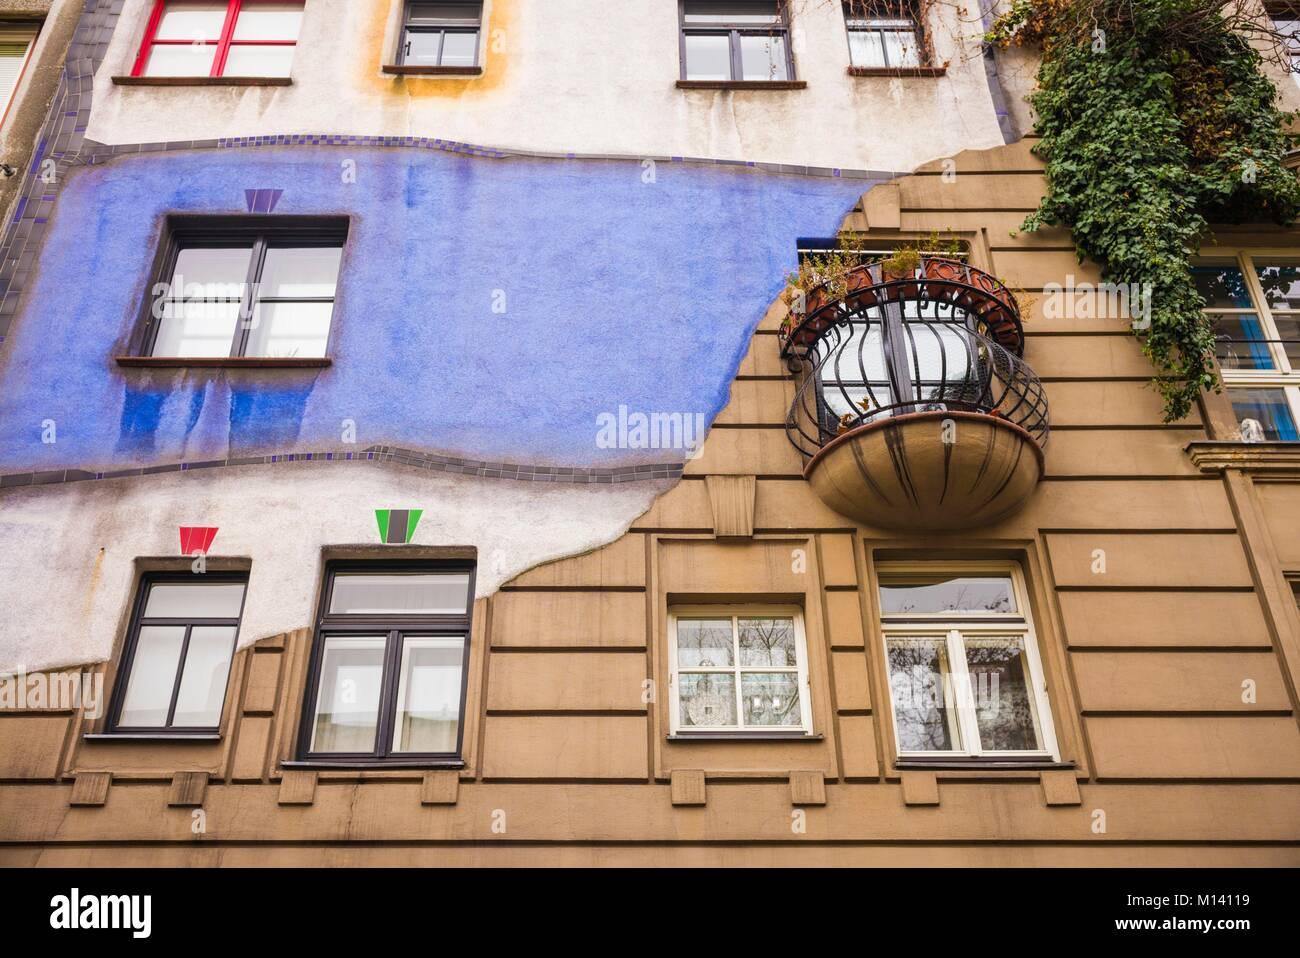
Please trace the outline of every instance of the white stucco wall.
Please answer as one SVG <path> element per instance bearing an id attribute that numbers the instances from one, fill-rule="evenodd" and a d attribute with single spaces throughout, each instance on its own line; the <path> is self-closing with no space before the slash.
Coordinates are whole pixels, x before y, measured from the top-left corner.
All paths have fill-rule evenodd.
<path id="1" fill-rule="evenodd" d="M 9 611 L 0 620 L 0 674 L 107 661 L 132 605 L 136 558 L 180 556 L 179 526 L 218 526 L 210 556 L 251 558 L 248 590 L 238 645 L 313 624 L 322 569 L 322 546 L 378 545 L 376 508 L 424 508 L 424 513 L 412 541 L 414 545 L 475 546 L 478 550 L 476 593 L 481 598 L 530 567 L 560 557 L 579 554 L 616 539 L 671 484 L 667 481 L 582 485 L 461 477 L 388 464 L 295 463 L 218 469 L 4 490 L 0 497 L 0 607 Z"/>
<path id="2" fill-rule="evenodd" d="M 979 23 L 950 4 L 933 4 L 929 16 L 937 63 L 948 63 L 947 76 L 918 78 L 850 77 L 846 30 L 839 0 L 791 0 L 796 75 L 808 88 L 788 91 L 680 91 L 678 17 L 676 0 L 546 0 L 487 0 L 482 77 L 399 79 L 380 72 L 397 46 L 400 0 L 308 0 L 290 87 L 130 87 L 113 85 L 111 77 L 131 72 L 153 0 L 127 0 L 94 88 L 95 107 L 87 134 L 90 139 L 115 144 L 290 133 L 429 136 L 506 149 L 639 156 L 680 156 L 903 172 L 931 159 L 1003 143 L 980 55 Z"/>

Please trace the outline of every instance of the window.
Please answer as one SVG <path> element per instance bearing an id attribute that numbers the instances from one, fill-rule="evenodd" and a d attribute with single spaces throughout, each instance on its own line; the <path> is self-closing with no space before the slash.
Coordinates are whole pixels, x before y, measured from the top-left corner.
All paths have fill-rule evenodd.
<path id="1" fill-rule="evenodd" d="M 1243 253 L 1234 259 L 1205 260 L 1192 271 L 1216 331 L 1216 353 L 1227 393 L 1245 437 L 1281 441 L 1300 440 L 1297 424 L 1300 420 L 1300 257 L 1276 257 Z"/>
<path id="2" fill-rule="evenodd" d="M 4 122 L 27 67 L 39 28 L 36 24 L 0 24 L 0 126 Z"/>
<path id="3" fill-rule="evenodd" d="M 1018 566 L 950 567 L 921 563 L 908 567 L 882 566 L 879 585 L 884 640 L 899 757 L 954 757 L 1045 760 L 1055 757 L 1056 750 L 1045 686 Z"/>
<path id="4" fill-rule="evenodd" d="M 346 220 L 310 221 L 267 218 L 233 218 L 211 226 L 184 218 L 174 227 L 153 294 L 143 355 L 159 357 L 243 357 L 304 358 L 325 356 L 333 312 L 337 280 L 347 228 Z"/>
<path id="5" fill-rule="evenodd" d="M 844 4 L 844 12 L 849 41 L 850 63 L 853 68 L 880 69 L 922 66 L 923 62 L 921 51 L 921 30 L 915 8 L 911 0 L 848 0 Z"/>
<path id="6" fill-rule="evenodd" d="M 812 726 L 806 648 L 802 619 L 796 611 L 787 609 L 707 607 L 699 609 L 677 609 L 670 615 L 671 707 L 670 727 L 674 733 L 713 732 L 812 733 Z"/>
<path id="7" fill-rule="evenodd" d="M 473 581 L 473 566 L 446 563 L 400 564 L 334 565 L 327 570 L 320 628 L 316 636 L 299 749 L 303 758 L 337 762 L 423 762 L 457 760 L 461 750 Z"/>
<path id="8" fill-rule="evenodd" d="M 112 731 L 154 733 L 215 732 L 220 723 L 246 588 L 246 577 L 209 573 L 201 575 L 149 576 L 141 584 L 115 690 Z"/>
<path id="9" fill-rule="evenodd" d="M 156 0 L 132 75 L 155 77 L 289 77 L 303 12 L 303 0 Z"/>
<path id="10" fill-rule="evenodd" d="M 682 77 L 689 81 L 787 81 L 792 79 L 793 70 L 784 2 L 773 0 L 762 2 L 706 2 L 702 0 L 681 0 Z"/>
<path id="11" fill-rule="evenodd" d="M 1294 78 L 1300 83 L 1300 6 L 1292 0 L 1275 0 L 1275 2 L 1266 2 L 1265 7 L 1272 21 L 1274 30 L 1285 47 L 1285 57 Z"/>
<path id="12" fill-rule="evenodd" d="M 473 67 L 477 65 L 482 11 L 482 3 L 426 2 L 410 2 L 406 4 L 403 32 L 398 62 L 403 65 L 438 67 Z"/>

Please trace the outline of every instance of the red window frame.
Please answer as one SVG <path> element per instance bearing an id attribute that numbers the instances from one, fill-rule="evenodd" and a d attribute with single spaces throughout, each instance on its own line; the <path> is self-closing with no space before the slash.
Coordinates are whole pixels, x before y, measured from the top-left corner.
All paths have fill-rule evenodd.
<path id="1" fill-rule="evenodd" d="M 230 46 L 296 46 L 298 39 L 290 40 L 234 40 L 233 36 L 238 18 L 243 7 L 261 2 L 286 2 L 286 0 L 227 0 L 226 16 L 218 39 L 210 45 L 216 48 L 209 77 L 223 77 Z M 193 40 L 160 40 L 156 37 L 164 12 L 169 4 L 179 7 L 198 0 L 156 0 L 150 16 L 143 41 L 131 74 L 133 76 L 142 76 L 150 54 L 155 45 L 185 46 L 193 44 Z M 299 6 L 305 6 L 305 0 L 297 0 Z"/>

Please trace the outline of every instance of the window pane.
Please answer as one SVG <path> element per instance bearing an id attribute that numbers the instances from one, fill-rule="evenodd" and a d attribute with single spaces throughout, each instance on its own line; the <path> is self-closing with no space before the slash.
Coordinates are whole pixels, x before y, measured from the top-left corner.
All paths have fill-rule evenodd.
<path id="1" fill-rule="evenodd" d="M 1262 325 L 1255 315 L 1214 315 L 1216 345 L 1215 352 L 1223 369 L 1273 369 L 1274 364 Z"/>
<path id="2" fill-rule="evenodd" d="M 921 381 L 938 381 L 946 384 L 948 393 L 958 393 L 969 402 L 976 402 L 985 390 L 980 374 L 977 342 L 959 325 L 943 322 L 926 323 L 906 322 L 903 327 L 909 377 L 919 376 Z"/>
<path id="3" fill-rule="evenodd" d="M 397 713 L 394 752 L 451 753 L 456 751 L 459 726 L 464 645 L 464 637 L 406 637 L 403 649 L 397 701 Z"/>
<path id="4" fill-rule="evenodd" d="M 740 665 L 747 666 L 797 667 L 794 624 L 791 618 L 739 618 L 738 623 L 739 631 Z"/>
<path id="5" fill-rule="evenodd" d="M 313 298 L 334 296 L 342 251 L 341 247 L 274 247 L 267 250 L 258 290 L 259 298 Z"/>
<path id="6" fill-rule="evenodd" d="M 686 78 L 692 80 L 731 80 L 729 37 L 725 35 L 686 35 L 685 40 L 686 70 Z"/>
<path id="7" fill-rule="evenodd" d="M 223 75 L 228 76 L 282 77 L 289 77 L 296 46 L 232 45 L 229 49 Z"/>
<path id="8" fill-rule="evenodd" d="M 867 68 L 881 68 L 885 66 L 883 43 L 880 33 L 857 30 L 849 30 L 850 61 L 852 66 Z"/>
<path id="9" fill-rule="evenodd" d="M 215 42 L 220 38 L 227 14 L 228 4 L 223 0 L 204 0 L 204 2 L 168 2 L 160 21 L 154 38 L 164 40 L 203 41 Z"/>
<path id="10" fill-rule="evenodd" d="M 152 351 L 153 356 L 196 357 L 228 356 L 231 352 L 235 330 L 239 319 L 240 307 L 239 302 L 167 302 L 163 304 L 159 327 Z"/>
<path id="11" fill-rule="evenodd" d="M 741 673 L 741 684 L 744 724 L 748 726 L 802 726 L 802 721 L 797 672 L 781 673 Z"/>
<path id="12" fill-rule="evenodd" d="M 1275 314 L 1273 318 L 1278 331 L 1279 338 L 1283 339 L 1282 348 L 1294 371 L 1300 371 L 1300 316 Z"/>
<path id="13" fill-rule="evenodd" d="M 679 667 L 727 667 L 733 665 L 733 636 L 731 619 L 679 619 L 677 623 L 677 654 Z"/>
<path id="14" fill-rule="evenodd" d="M 442 36 L 442 32 L 408 31 L 406 32 L 403 62 L 411 65 L 434 66 L 438 65 L 440 48 Z"/>
<path id="15" fill-rule="evenodd" d="M 1257 389 L 1229 389 L 1228 394 L 1239 423 L 1247 419 L 1255 420 L 1263 429 L 1264 438 L 1271 441 L 1293 441 L 1300 439 L 1292 413 L 1283 388 L 1261 388 Z"/>
<path id="16" fill-rule="evenodd" d="M 145 626 L 140 628 L 118 724 L 124 727 L 139 727 L 158 728 L 165 727 L 185 632 L 185 626 Z"/>
<path id="17" fill-rule="evenodd" d="M 1272 264 L 1258 266 L 1256 272 L 1263 289 L 1266 303 L 1270 308 L 1281 309 L 1300 309 L 1300 266 L 1283 262 L 1276 262 Z"/>
<path id="18" fill-rule="evenodd" d="M 888 644 L 891 695 L 893 703 L 899 751 L 945 751 L 955 749 L 958 739 L 955 713 L 948 705 L 946 687 L 950 673 L 947 660 L 946 644 L 944 638 L 890 638 Z"/>
<path id="19" fill-rule="evenodd" d="M 1205 298 L 1206 308 L 1227 308 L 1252 309 L 1253 307 L 1242 273 L 1234 264 L 1223 264 L 1195 266 L 1192 271 L 1197 290 Z"/>
<path id="20" fill-rule="evenodd" d="M 469 574 L 462 572 L 449 573 L 389 574 L 339 574 L 334 577 L 329 614 L 463 614 L 467 611 Z"/>
<path id="21" fill-rule="evenodd" d="M 1036 751 L 1042 747 L 1037 731 L 1025 660 L 1024 638 L 1020 637 L 966 638 L 966 655 L 981 751 Z"/>
<path id="22" fill-rule="evenodd" d="M 832 361 L 835 378 L 846 382 L 883 381 L 888 379 L 883 350 L 882 329 L 880 324 L 852 323 L 840 346 L 836 347 Z"/>
<path id="23" fill-rule="evenodd" d="M 411 4 L 408 22 L 414 23 L 427 22 L 446 22 L 451 21 L 477 23 L 481 16 L 481 3 L 457 3 L 422 2 Z"/>
<path id="24" fill-rule="evenodd" d="M 444 41 L 441 62 L 441 66 L 472 66 L 476 64 L 478 41 L 478 33 L 465 33 L 449 32 L 444 35 Z"/>
<path id="25" fill-rule="evenodd" d="M 145 76 L 171 76 L 194 77 L 210 75 L 217 46 L 210 44 L 159 45 L 155 44 L 151 49 L 143 71 Z"/>
<path id="26" fill-rule="evenodd" d="M 252 4 L 244 4 L 241 8 L 233 35 L 233 40 L 272 41 L 297 41 L 303 9 L 302 2 L 259 2 Z"/>
<path id="27" fill-rule="evenodd" d="M 741 35 L 740 40 L 742 67 L 742 79 L 754 81 L 777 81 L 789 79 L 784 35 Z"/>
<path id="28" fill-rule="evenodd" d="M 240 582 L 196 582 L 192 583 L 155 583 L 151 585 L 142 618 L 180 618 L 197 619 L 224 618 L 235 619 L 239 617 L 246 583 Z"/>
<path id="29" fill-rule="evenodd" d="M 333 303 L 260 303 L 255 307 L 250 334 L 246 349 L 246 356 L 286 358 L 323 357 L 326 353 L 333 308 Z"/>
<path id="30" fill-rule="evenodd" d="M 320 682 L 310 751 L 315 752 L 374 752 L 376 745 L 378 711 L 386 638 L 382 636 L 351 637 L 327 636 L 322 660 Z"/>
<path id="31" fill-rule="evenodd" d="M 684 10 L 686 23 L 777 24 L 782 22 L 779 3 L 774 0 L 754 0 L 745 3 L 740 0 L 716 2 L 687 0 Z"/>
<path id="32" fill-rule="evenodd" d="M 977 577 L 937 574 L 930 576 L 882 576 L 880 590 L 883 611 L 887 614 L 946 613 L 950 612 L 1013 613 L 1018 610 L 1010 577 L 1000 576 Z"/>
<path id="33" fill-rule="evenodd" d="M 193 626 L 191 633 L 172 725 L 179 727 L 217 727 L 220 723 L 221 711 L 224 701 L 236 631 L 233 626 Z"/>
<path id="34" fill-rule="evenodd" d="M 680 726 L 687 727 L 737 726 L 734 674 L 690 673 L 679 675 Z"/>
<path id="35" fill-rule="evenodd" d="M 914 32 L 892 30 L 884 32 L 885 53 L 890 67 L 907 66 L 919 66 L 920 62 L 918 45 Z"/>
<path id="36" fill-rule="evenodd" d="M 241 299 L 247 279 L 251 246 L 217 248 L 191 247 L 179 251 L 173 270 L 168 293 L 172 298 Z"/>

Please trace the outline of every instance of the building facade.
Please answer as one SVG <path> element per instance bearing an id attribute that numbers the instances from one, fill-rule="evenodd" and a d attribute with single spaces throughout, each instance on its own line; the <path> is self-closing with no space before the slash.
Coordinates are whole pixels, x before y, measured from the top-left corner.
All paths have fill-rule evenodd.
<path id="1" fill-rule="evenodd" d="M 1300 435 L 1300 232 L 1271 226 L 1222 228 L 1199 267 L 1228 389 L 1167 423 L 1137 337 L 1142 292 L 1110 289 L 1062 230 L 1016 231 L 1046 185 L 1023 104 L 1033 63 L 983 50 L 977 27 L 941 4 L 625 2 L 406 3 L 401 0 L 88 0 L 50 6 L 70 41 L 49 109 L 33 120 L 0 253 L 0 603 L 0 860 L 8 864 L 805 864 L 1294 864 L 1300 861 Z M 788 273 L 840 246 L 858 265 L 796 305 L 782 295 Z"/>

